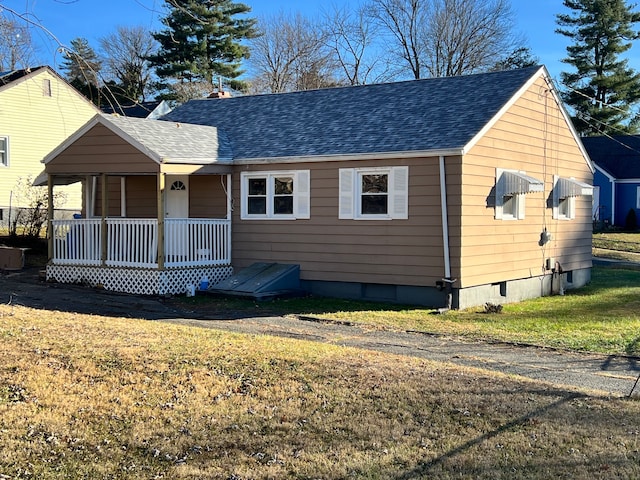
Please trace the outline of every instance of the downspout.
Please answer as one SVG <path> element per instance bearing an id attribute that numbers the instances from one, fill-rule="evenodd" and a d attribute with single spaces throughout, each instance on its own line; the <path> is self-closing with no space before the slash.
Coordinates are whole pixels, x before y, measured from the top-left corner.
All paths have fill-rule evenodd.
<path id="1" fill-rule="evenodd" d="M 450 250 L 449 241 L 448 215 L 445 167 L 445 157 L 440 154 L 439 159 L 440 185 L 441 206 L 442 224 L 443 247 L 444 263 L 444 271 L 443 286 L 447 295 L 447 304 L 445 308 L 439 309 L 440 313 L 450 310 L 452 306 L 452 284 L 456 281 L 451 276 Z"/>

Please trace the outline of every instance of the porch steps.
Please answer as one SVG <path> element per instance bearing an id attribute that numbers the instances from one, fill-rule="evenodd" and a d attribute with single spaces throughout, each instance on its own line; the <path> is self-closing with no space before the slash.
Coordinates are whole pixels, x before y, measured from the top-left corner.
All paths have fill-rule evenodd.
<path id="1" fill-rule="evenodd" d="M 302 293 L 300 286 L 300 265 L 290 264 L 268 263 L 255 263 L 224 280 L 210 287 L 207 292 L 235 296 L 245 296 L 257 299 L 264 299 L 290 295 L 298 295 Z"/>

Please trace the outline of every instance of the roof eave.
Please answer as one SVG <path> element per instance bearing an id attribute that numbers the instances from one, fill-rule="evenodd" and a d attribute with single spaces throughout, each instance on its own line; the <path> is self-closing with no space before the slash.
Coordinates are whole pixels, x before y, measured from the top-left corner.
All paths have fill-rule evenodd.
<path id="1" fill-rule="evenodd" d="M 363 160 L 383 160 L 388 159 L 411 158 L 451 156 L 458 156 L 463 155 L 463 148 L 450 148 L 448 149 L 442 149 L 411 151 L 383 152 L 347 154 L 319 155 L 308 155 L 292 156 L 270 157 L 240 158 L 234 159 L 233 164 L 238 165 L 277 163 L 305 163 L 328 162 L 358 161 Z"/>

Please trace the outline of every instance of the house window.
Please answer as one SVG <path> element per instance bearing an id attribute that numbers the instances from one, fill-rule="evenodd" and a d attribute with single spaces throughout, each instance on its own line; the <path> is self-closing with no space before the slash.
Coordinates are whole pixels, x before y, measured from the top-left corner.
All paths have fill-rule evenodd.
<path id="1" fill-rule="evenodd" d="M 182 191 L 186 190 L 186 186 L 183 181 L 177 180 L 173 182 L 170 188 L 170 190 L 175 191 Z"/>
<path id="2" fill-rule="evenodd" d="M 0 166 L 9 166 L 9 141 L 8 137 L 4 136 L 0 136 Z"/>
<path id="3" fill-rule="evenodd" d="M 529 193 L 543 191 L 543 182 L 526 174 L 525 172 L 512 170 L 496 169 L 495 202 L 495 218 L 502 220 L 519 220 L 525 218 L 525 196 Z"/>
<path id="4" fill-rule="evenodd" d="M 553 218 L 560 220 L 570 220 L 575 218 L 576 212 L 576 197 L 581 196 L 593 196 L 593 186 L 578 181 L 573 178 L 564 178 L 554 175 L 553 202 Z"/>
<path id="5" fill-rule="evenodd" d="M 310 218 L 310 205 L 309 200 L 310 184 L 310 173 L 307 169 L 302 171 L 282 171 L 251 173 L 243 172 L 241 176 L 241 194 L 242 200 L 241 219 L 301 219 Z"/>
<path id="6" fill-rule="evenodd" d="M 361 215 L 388 215 L 388 186 L 389 174 L 385 173 L 370 173 L 359 175 L 359 183 L 360 189 L 359 193 L 360 199 L 360 211 Z"/>
<path id="7" fill-rule="evenodd" d="M 339 219 L 376 220 L 408 219 L 408 166 L 399 167 L 339 169 Z"/>

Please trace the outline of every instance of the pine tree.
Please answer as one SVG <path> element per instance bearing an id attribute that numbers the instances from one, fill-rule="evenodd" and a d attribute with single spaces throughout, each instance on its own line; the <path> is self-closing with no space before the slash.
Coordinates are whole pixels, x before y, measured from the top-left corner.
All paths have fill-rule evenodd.
<path id="1" fill-rule="evenodd" d="M 167 29 L 153 34 L 160 46 L 158 53 L 149 57 L 152 66 L 156 66 L 156 74 L 164 82 L 162 86 L 169 89 L 170 93 L 165 98 L 183 100 L 201 95 L 204 89 L 211 89 L 219 77 L 234 79 L 243 73 L 240 69 L 242 59 L 248 58 L 250 49 L 240 41 L 256 36 L 255 19 L 237 17 L 250 13 L 250 7 L 240 3 L 234 3 L 230 0 L 165 0 L 170 12 L 161 20 Z"/>
<path id="2" fill-rule="evenodd" d="M 99 81 L 102 64 L 94 50 L 89 44 L 88 40 L 84 38 L 77 38 L 70 41 L 71 49 L 65 51 L 64 56 L 64 60 L 61 66 L 61 70 L 66 72 L 67 81 L 85 96 L 97 105 L 100 105 Z"/>
<path id="3" fill-rule="evenodd" d="M 634 133 L 637 129 L 637 123 L 630 108 L 640 100 L 640 75 L 628 66 L 628 60 L 620 56 L 631 48 L 631 42 L 638 37 L 638 33 L 633 27 L 635 23 L 640 22 L 640 13 L 632 12 L 632 7 L 624 0 L 564 0 L 563 5 L 573 11 L 569 14 L 557 14 L 557 22 L 560 27 L 555 31 L 569 38 L 575 42 L 567 47 L 568 56 L 562 61 L 575 68 L 575 72 L 563 72 L 560 76 L 566 89 L 563 95 L 564 100 L 574 111 L 574 124 L 579 133 L 583 135 Z"/>

